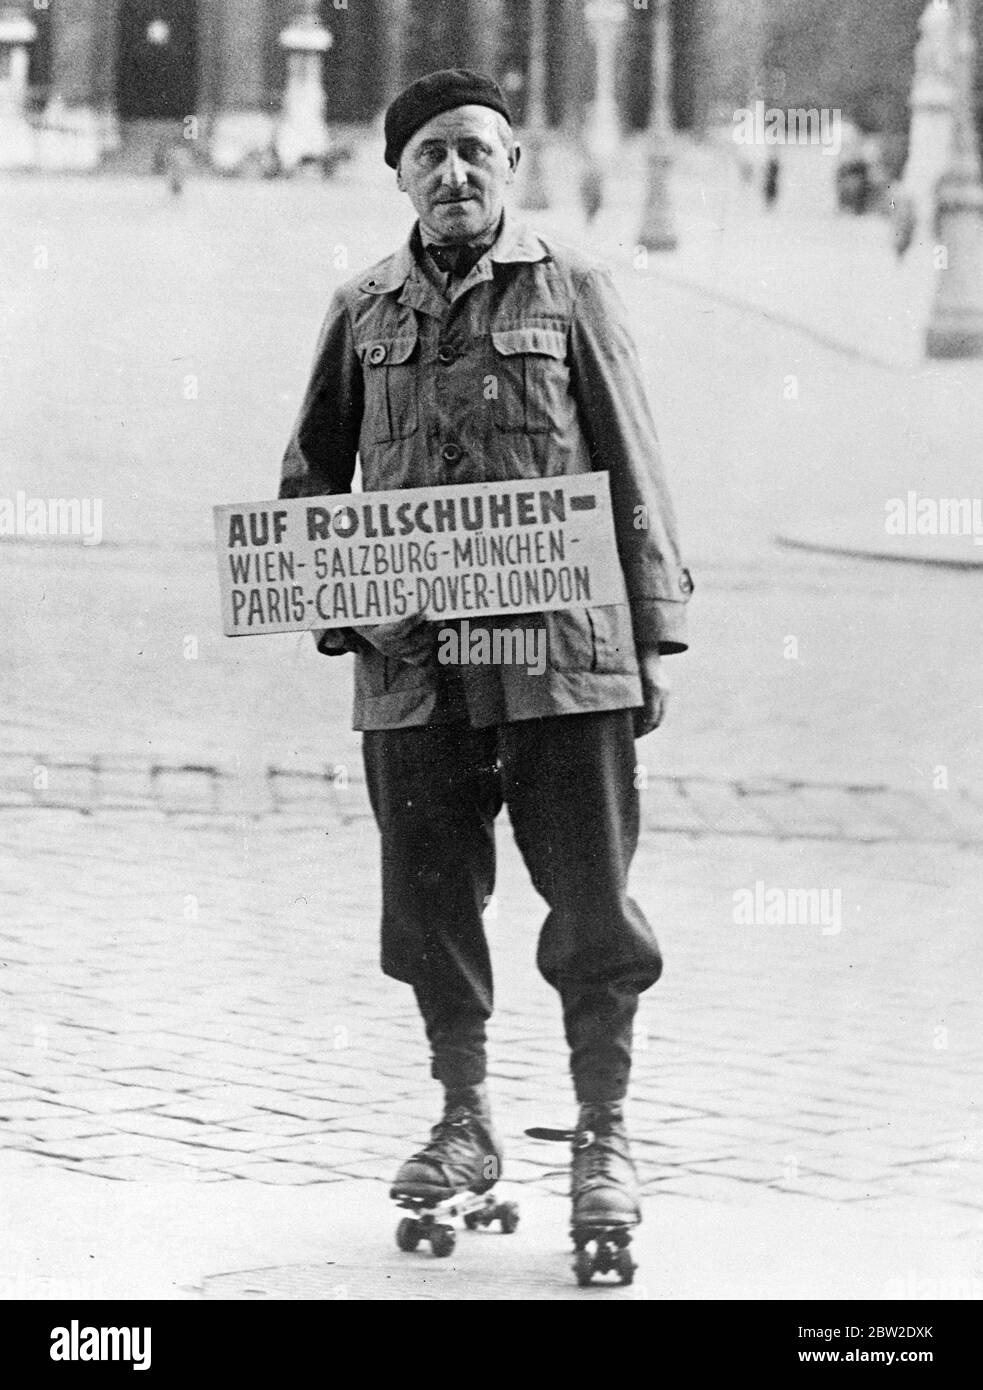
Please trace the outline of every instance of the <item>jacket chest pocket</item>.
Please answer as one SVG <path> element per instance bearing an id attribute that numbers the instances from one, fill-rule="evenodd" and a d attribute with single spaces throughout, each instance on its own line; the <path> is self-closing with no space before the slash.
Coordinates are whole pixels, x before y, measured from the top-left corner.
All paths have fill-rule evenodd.
<path id="1" fill-rule="evenodd" d="M 415 334 L 392 337 L 378 337 L 355 343 L 362 366 L 364 389 L 363 437 L 369 442 L 381 442 L 408 437 L 417 430 L 419 424 L 417 351 L 418 340 Z"/>
<path id="2" fill-rule="evenodd" d="M 569 372 L 566 363 L 566 336 L 563 330 L 536 326 L 492 330 L 492 372 L 497 381 L 497 392 L 493 397 L 493 420 L 498 429 L 509 432 L 546 432 L 562 425 L 565 413 L 564 404 L 568 397 Z"/>

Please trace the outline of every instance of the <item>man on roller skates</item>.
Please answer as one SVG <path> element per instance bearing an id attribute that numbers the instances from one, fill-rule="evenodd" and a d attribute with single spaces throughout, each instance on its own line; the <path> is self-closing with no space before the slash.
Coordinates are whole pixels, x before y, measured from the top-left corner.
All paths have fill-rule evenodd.
<path id="1" fill-rule="evenodd" d="M 485 1029 L 492 1010 L 492 976 L 481 914 L 494 889 L 494 819 L 504 803 L 534 885 L 550 907 L 538 947 L 538 967 L 560 995 L 579 1112 L 573 1133 L 572 1198 L 574 1231 L 629 1229 L 640 1220 L 638 1188 L 622 1111 L 629 1078 L 632 1030 L 639 994 L 657 981 L 663 965 L 652 929 L 625 887 L 640 828 L 634 740 L 659 726 L 667 697 L 661 658 L 685 650 L 684 607 L 694 586 L 679 557 L 674 519 L 637 355 L 620 301 L 604 268 L 515 224 L 503 206 L 520 158 L 504 96 L 493 80 L 455 69 L 430 74 L 403 90 L 386 113 L 386 159 L 418 215 L 406 245 L 336 291 L 319 340 L 310 384 L 283 464 L 282 498 L 350 492 L 358 455 L 365 491 L 608 471 L 627 604 L 475 620 L 470 626 L 504 627 L 545 642 L 545 666 L 444 664 L 440 644 L 450 625 L 420 619 L 319 633 L 322 653 L 356 653 L 355 728 L 362 731 L 367 784 L 382 843 L 384 971 L 414 988 L 445 1104 L 429 1140 L 396 1173 L 392 1195 L 423 1208 L 458 1194 L 487 1192 L 500 1176 L 502 1156 L 486 1093 Z"/>

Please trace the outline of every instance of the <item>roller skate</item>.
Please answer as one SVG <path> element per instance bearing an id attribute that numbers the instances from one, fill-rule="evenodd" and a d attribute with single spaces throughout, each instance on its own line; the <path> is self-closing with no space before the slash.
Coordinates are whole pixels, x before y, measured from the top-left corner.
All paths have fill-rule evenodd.
<path id="1" fill-rule="evenodd" d="M 458 1235 L 452 1222 L 458 1218 L 471 1230 L 498 1222 L 503 1233 L 512 1234 L 518 1226 L 519 1208 L 514 1202 L 499 1202 L 492 1190 L 501 1173 L 502 1151 L 491 1127 L 486 1105 L 478 1092 L 472 1098 L 446 1106 L 443 1118 L 432 1130 L 429 1143 L 402 1165 L 389 1192 L 399 1209 L 409 1212 L 397 1225 L 396 1242 L 400 1250 L 410 1252 L 426 1241 L 435 1257 L 447 1257 L 453 1253 Z"/>
<path id="2" fill-rule="evenodd" d="M 579 1287 L 589 1286 L 595 1274 L 616 1273 L 622 1285 L 631 1285 L 637 1266 L 630 1250 L 633 1228 L 642 1221 L 637 1181 L 620 1103 L 582 1104 L 575 1131 L 531 1129 L 525 1132 L 533 1138 L 570 1140 L 572 1149 L 571 1192 L 572 1203 L 571 1236 L 574 1247 L 574 1273 Z"/>

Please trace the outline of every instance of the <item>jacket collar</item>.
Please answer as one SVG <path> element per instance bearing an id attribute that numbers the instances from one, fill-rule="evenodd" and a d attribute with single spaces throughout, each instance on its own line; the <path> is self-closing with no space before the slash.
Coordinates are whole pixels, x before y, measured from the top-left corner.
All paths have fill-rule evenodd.
<path id="1" fill-rule="evenodd" d="M 551 259 L 550 254 L 540 237 L 512 219 L 506 211 L 499 236 L 475 269 L 483 267 L 486 259 L 496 264 L 533 263 Z M 392 293 L 401 289 L 421 275 L 412 247 L 418 232 L 418 222 L 405 243 L 394 253 L 372 268 L 359 283 L 359 289 L 366 293 L 377 295 Z M 490 266 L 479 278 L 491 278 Z"/>

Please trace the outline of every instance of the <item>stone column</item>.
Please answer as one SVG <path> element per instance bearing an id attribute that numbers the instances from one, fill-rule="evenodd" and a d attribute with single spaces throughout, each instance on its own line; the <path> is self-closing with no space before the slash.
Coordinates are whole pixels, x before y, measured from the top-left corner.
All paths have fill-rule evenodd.
<path id="1" fill-rule="evenodd" d="M 946 253 L 946 264 L 938 266 L 935 301 L 928 329 L 926 345 L 930 358 L 983 358 L 983 173 L 976 120 L 976 0 L 955 0 L 956 38 L 956 93 L 953 130 L 948 163 L 937 189 L 937 232 L 939 247 Z"/>
<path id="2" fill-rule="evenodd" d="M 467 23 L 471 46 L 470 66 L 497 79 L 500 65 L 500 40 L 503 11 L 503 0 L 467 0 Z"/>
<path id="3" fill-rule="evenodd" d="M 584 12 L 594 46 L 595 62 L 594 96 L 589 108 L 582 146 L 583 167 L 580 188 L 582 205 L 586 221 L 590 224 L 600 211 L 604 198 L 605 170 L 612 166 L 621 145 L 621 134 L 616 94 L 616 58 L 620 29 L 626 19 L 626 12 L 618 0 L 588 0 Z"/>
<path id="4" fill-rule="evenodd" d="M 105 142 L 106 130 L 105 94 L 100 102 L 101 73 L 104 57 L 104 7 L 99 0 L 75 0 L 70 4 L 52 4 L 51 9 L 51 85 L 42 128 L 39 135 L 39 160 L 44 168 L 91 170 L 98 166 Z"/>
<path id="5" fill-rule="evenodd" d="M 581 0 L 568 0 L 561 10 L 560 32 L 556 39 L 561 51 L 562 83 L 562 125 L 566 137 L 571 143 L 579 145 L 585 124 L 588 96 L 591 84 L 591 45 Z"/>
<path id="6" fill-rule="evenodd" d="M 648 133 L 647 178 L 646 202 L 638 239 L 640 245 L 649 250 L 668 251 L 676 249 L 678 243 L 672 208 L 670 179 L 672 167 L 673 120 L 672 101 L 673 61 L 670 0 L 654 0 L 656 7 L 652 31 L 652 96 Z"/>
<path id="7" fill-rule="evenodd" d="M 952 148 L 956 91 L 957 39 L 954 13 L 950 5 L 942 6 L 930 0 L 919 21 L 920 36 L 915 53 L 915 78 L 910 99 L 911 115 L 908 155 L 902 179 L 902 186 L 921 231 L 930 228 L 935 208 L 936 187 L 948 165 Z"/>
<path id="8" fill-rule="evenodd" d="M 531 32 L 527 90 L 526 117 L 522 137 L 524 171 L 521 176 L 519 205 L 530 210 L 542 210 L 549 207 L 550 201 L 545 165 L 546 125 L 545 91 L 546 73 L 545 59 L 546 49 L 546 0 L 531 0 Z"/>
<path id="9" fill-rule="evenodd" d="M 118 65 L 119 31 L 119 13 L 121 0 L 105 0 L 99 8 L 99 26 L 97 38 L 96 70 L 97 74 L 96 97 L 96 106 L 102 154 L 118 149 L 121 142 L 116 96 Z"/>
<path id="10" fill-rule="evenodd" d="M 596 160 L 602 163 L 614 158 L 620 148 L 622 139 L 616 93 L 617 89 L 616 62 L 619 31 L 626 18 L 625 12 L 618 0 L 588 0 L 585 13 L 593 39 L 596 63 L 594 97 L 589 109 L 586 137 L 589 149 Z"/>
<path id="11" fill-rule="evenodd" d="M 36 26 L 27 18 L 26 9 L 20 5 L 0 5 L 0 168 L 28 168 L 36 161 L 35 135 L 26 117 L 27 84 L 29 60 L 29 46 L 36 38 Z"/>
<path id="12" fill-rule="evenodd" d="M 224 173 L 236 173 L 268 158 L 273 139 L 274 121 L 267 102 L 266 73 L 266 0 L 217 0 L 220 12 L 215 34 L 219 72 L 217 107 L 211 125 L 210 157 L 214 167 Z"/>
<path id="13" fill-rule="evenodd" d="M 405 84 L 406 62 L 406 52 L 409 30 L 410 0 L 377 0 L 376 11 L 376 43 L 381 73 L 379 91 L 381 102 L 377 122 L 380 126 L 385 110 Z"/>

